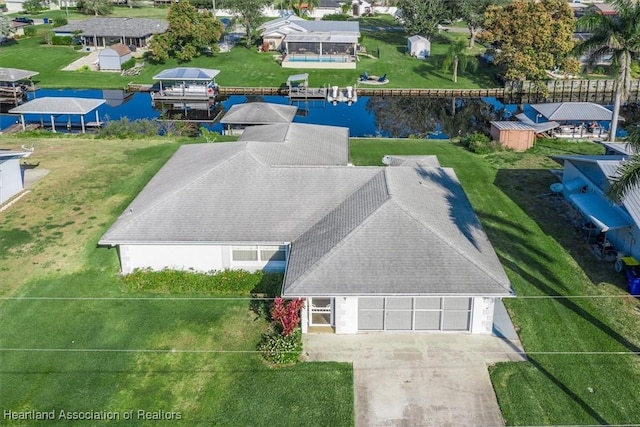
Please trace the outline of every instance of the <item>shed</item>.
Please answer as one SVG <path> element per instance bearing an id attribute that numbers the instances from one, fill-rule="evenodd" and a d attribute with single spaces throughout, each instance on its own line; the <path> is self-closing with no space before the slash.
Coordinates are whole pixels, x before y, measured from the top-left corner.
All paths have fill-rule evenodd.
<path id="1" fill-rule="evenodd" d="M 524 151 L 532 147 L 535 139 L 535 128 L 529 125 L 514 121 L 491 121 L 491 136 L 493 140 L 500 142 L 501 145 L 512 149 L 516 151 Z"/>
<path id="2" fill-rule="evenodd" d="M 408 38 L 407 49 L 411 56 L 417 57 L 419 59 L 423 59 L 430 56 L 430 52 L 431 46 L 430 41 L 424 37 L 419 35 L 415 35 Z"/>
<path id="3" fill-rule="evenodd" d="M 116 43 L 99 52 L 99 70 L 115 70 L 120 71 L 122 68 L 122 64 L 129 60 L 132 55 L 131 49 L 122 43 Z"/>

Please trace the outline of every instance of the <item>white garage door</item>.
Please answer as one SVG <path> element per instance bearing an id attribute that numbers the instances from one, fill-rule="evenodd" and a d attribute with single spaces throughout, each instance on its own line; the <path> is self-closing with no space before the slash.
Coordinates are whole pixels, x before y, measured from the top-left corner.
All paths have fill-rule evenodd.
<path id="1" fill-rule="evenodd" d="M 471 324 L 472 298 L 443 297 L 361 297 L 358 301 L 358 330 L 365 331 L 469 331 Z"/>

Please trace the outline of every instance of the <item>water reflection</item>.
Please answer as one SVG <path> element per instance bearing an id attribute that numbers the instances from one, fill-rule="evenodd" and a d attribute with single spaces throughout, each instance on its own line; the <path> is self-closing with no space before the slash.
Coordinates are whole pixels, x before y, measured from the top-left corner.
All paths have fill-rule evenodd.
<path id="1" fill-rule="evenodd" d="M 462 135 L 477 131 L 488 132 L 490 120 L 504 120 L 523 110 L 527 112 L 528 105 L 505 105 L 495 98 L 471 99 L 400 97 L 359 97 L 358 101 L 349 106 L 345 102 L 334 105 L 323 100 L 313 100 L 294 102 L 298 109 L 294 122 L 349 127 L 351 137 L 398 137 L 439 138 Z M 242 96 L 236 95 L 220 98 L 215 102 L 187 102 L 153 103 L 149 93 L 130 93 L 119 90 L 67 90 L 41 89 L 36 92 L 36 97 L 78 97 L 106 99 L 106 103 L 98 109 L 102 121 L 117 120 L 124 118 L 131 120 L 143 119 L 184 120 L 196 122 L 212 131 L 222 132 L 222 126 L 217 122 L 232 105 L 250 102 L 269 102 L 289 105 L 289 98 L 282 96 Z M 0 114 L 0 131 L 15 123 L 18 117 L 14 115 Z M 26 120 L 48 126 L 50 116 L 29 115 Z M 626 123 L 634 123 L 630 119 L 638 108 L 634 105 L 622 113 L 627 119 Z M 69 117 L 63 115 L 55 117 L 56 122 L 67 123 Z M 2 114 L 13 106 L 5 106 Z"/>

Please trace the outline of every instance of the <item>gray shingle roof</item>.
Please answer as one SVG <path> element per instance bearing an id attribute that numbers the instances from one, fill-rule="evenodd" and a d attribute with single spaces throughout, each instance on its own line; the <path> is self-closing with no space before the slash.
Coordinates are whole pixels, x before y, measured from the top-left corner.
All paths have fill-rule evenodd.
<path id="1" fill-rule="evenodd" d="M 347 198 L 327 215 L 315 224 L 296 240 L 292 247 L 287 274 L 286 283 L 290 283 L 292 288 L 296 288 L 295 283 L 312 268 L 315 263 L 332 250 L 341 241 L 377 209 L 389 199 L 383 170 L 380 170 L 374 177 Z"/>
<path id="2" fill-rule="evenodd" d="M 16 82 L 27 79 L 40 73 L 33 71 L 11 68 L 0 68 L 0 81 L 5 82 Z"/>
<path id="3" fill-rule="evenodd" d="M 245 129 L 241 137 L 241 141 L 250 141 L 248 147 L 250 152 L 258 159 L 267 165 L 290 166 L 300 166 L 329 165 L 343 166 L 347 165 L 349 160 L 349 129 L 340 127 L 292 123 L 256 126 Z"/>
<path id="4" fill-rule="evenodd" d="M 510 283 L 453 170 L 424 165 L 420 162 L 432 163 L 428 157 L 401 156 L 408 166 L 384 167 L 320 166 L 299 166 L 305 151 L 318 145 L 307 137 L 321 132 L 309 132 L 308 125 L 265 125 L 265 134 L 274 129 L 275 142 L 253 141 L 213 144 L 183 145 L 142 191 L 100 240 L 100 244 L 109 245 L 145 243 L 292 244 L 283 291 L 288 296 L 323 295 L 385 295 L 396 294 L 419 295 L 511 295 Z M 348 148 L 348 132 L 341 128 L 328 127 L 328 132 L 336 132 L 334 147 Z M 287 135 L 283 136 L 282 126 L 287 126 Z"/>
<path id="5" fill-rule="evenodd" d="M 379 171 L 374 168 L 331 167 L 268 167 L 248 148 L 249 142 L 186 145 L 181 148 L 146 186 L 130 206 L 101 239 L 101 244 L 117 244 L 131 242 L 289 242 L 304 232 Z"/>
<path id="6" fill-rule="evenodd" d="M 263 31 L 263 36 L 273 33 L 287 34 L 287 40 L 292 36 L 296 41 L 311 37 L 319 37 L 338 42 L 340 38 L 350 42 L 355 38 L 356 42 L 360 34 L 358 21 L 310 21 L 293 16 L 291 17 L 282 17 L 267 22 L 261 25 L 258 29 Z"/>
<path id="7" fill-rule="evenodd" d="M 73 33 L 80 30 L 82 36 L 96 36 L 101 37 L 106 36 L 123 37 L 134 37 L 138 38 L 163 33 L 168 29 L 168 23 L 164 21 L 156 20 L 145 18 L 93 18 L 86 20 L 71 21 L 66 25 L 53 29 L 57 33 Z"/>
<path id="8" fill-rule="evenodd" d="M 297 106 L 260 102 L 252 102 L 250 103 L 233 105 L 220 121 L 220 123 L 227 124 L 262 124 L 285 123 L 292 123 L 298 108 Z"/>
<path id="9" fill-rule="evenodd" d="M 385 169 L 389 194 L 386 200 L 378 195 L 375 205 L 366 204 L 372 196 L 366 192 L 356 193 L 349 202 L 349 206 L 362 206 L 356 212 L 370 214 L 357 216 L 359 223 L 351 228 L 353 212 L 346 210 L 332 212 L 324 221 L 327 226 L 314 228 L 293 243 L 283 290 L 283 295 L 294 296 L 321 295 L 369 295 L 374 294 L 507 295 L 511 292 L 510 284 L 491 245 L 452 170 L 439 168 L 390 167 Z M 313 247 L 323 248 L 333 232 L 342 237 L 339 242 L 331 241 L 332 247 L 319 258 Z"/>

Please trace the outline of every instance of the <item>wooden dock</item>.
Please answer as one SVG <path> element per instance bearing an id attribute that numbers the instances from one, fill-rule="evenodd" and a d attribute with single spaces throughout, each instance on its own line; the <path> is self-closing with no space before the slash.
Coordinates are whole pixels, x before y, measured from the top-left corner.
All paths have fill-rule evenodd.
<path id="1" fill-rule="evenodd" d="M 11 125 L 5 129 L 0 131 L 0 134 L 11 134 L 18 133 L 23 131 L 22 123 L 21 125 L 20 123 L 16 123 Z M 24 130 L 25 131 L 35 130 L 41 127 L 40 124 L 36 124 L 32 123 L 33 124 L 27 124 L 25 129 Z"/>
<path id="2" fill-rule="evenodd" d="M 611 103 L 615 90 L 615 85 L 613 80 L 604 79 L 596 80 L 551 80 L 540 83 L 528 81 L 518 82 L 507 82 L 503 88 L 471 89 L 403 88 L 368 87 L 364 85 L 353 85 L 359 96 L 454 98 L 470 98 L 493 97 L 500 99 L 507 103 L 525 103 L 575 101 L 603 103 Z M 259 96 L 273 95 L 282 96 L 288 96 L 292 100 L 318 99 L 326 97 L 329 86 L 311 88 L 298 86 L 293 88 L 296 92 L 290 93 L 290 88 L 284 84 L 279 87 L 219 87 L 218 92 L 220 96 L 238 95 Z M 640 80 L 634 78 L 631 82 L 631 91 L 628 102 L 640 102 Z M 127 91 L 151 91 L 152 85 L 140 85 L 128 84 Z"/>
<path id="3" fill-rule="evenodd" d="M 428 89 L 416 88 L 400 89 L 357 86 L 357 93 L 361 96 L 392 96 L 415 97 L 457 97 L 466 98 L 489 97 L 500 97 L 504 96 L 504 88 L 480 89 Z M 327 94 L 327 87 L 311 88 L 304 90 L 300 90 L 290 94 L 288 87 L 219 87 L 219 95 L 270 95 L 289 96 L 296 99 L 302 99 L 307 98 L 312 99 L 325 98 Z"/>

